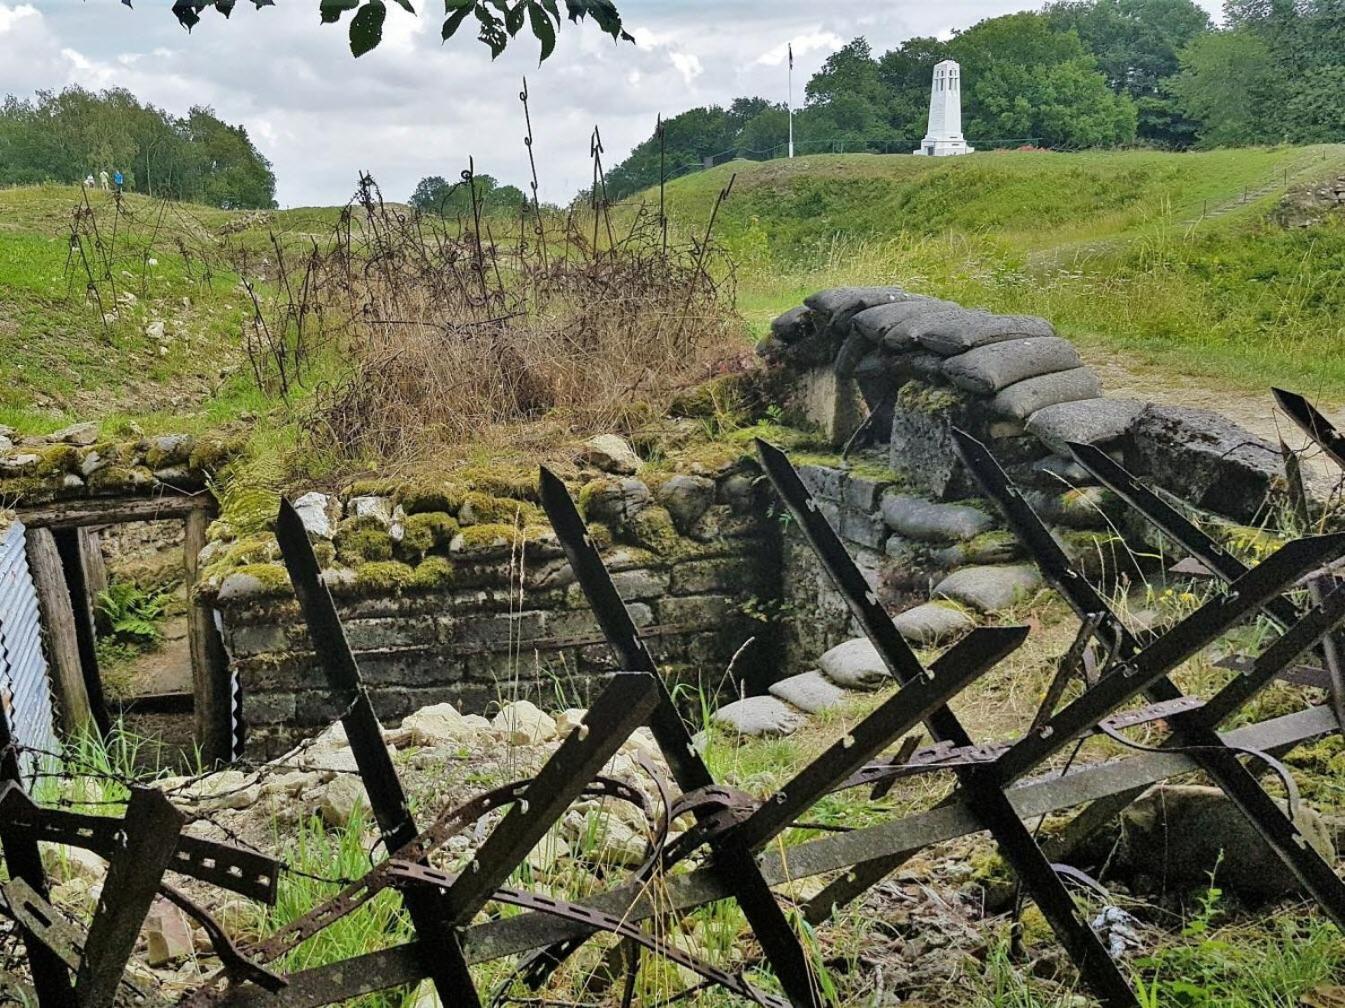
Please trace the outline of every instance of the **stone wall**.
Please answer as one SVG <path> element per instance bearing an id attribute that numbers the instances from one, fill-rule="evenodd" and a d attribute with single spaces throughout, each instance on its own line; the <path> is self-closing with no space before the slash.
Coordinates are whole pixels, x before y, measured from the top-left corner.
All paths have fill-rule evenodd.
<path id="1" fill-rule="evenodd" d="M 484 713 L 509 700 L 528 699 L 549 710 L 584 705 L 597 675 L 615 669 L 611 652 L 555 538 L 526 499 L 512 502 L 527 522 L 472 524 L 483 511 L 507 508 L 501 496 L 490 506 L 472 493 L 424 495 L 423 488 L 387 488 L 380 497 L 362 491 L 344 498 L 315 494 L 300 499 L 304 517 L 380 716 L 390 723 L 425 705 L 449 701 L 465 712 Z M 778 532 L 755 508 L 755 496 L 737 461 L 702 476 L 608 474 L 586 480 L 576 493 L 628 609 L 681 701 L 697 717 L 702 696 L 765 689 L 778 664 L 761 621 L 778 591 Z M 274 545 L 270 534 L 208 546 L 201 601 L 214 606 L 240 690 L 249 755 L 273 755 L 337 716 Z M 422 542 L 414 551 L 403 545 L 428 514 L 436 528 L 457 530 Z"/>
<path id="2" fill-rule="evenodd" d="M 1278 451 L 1216 413 L 1106 397 L 1096 375 L 1045 319 L 994 315 L 892 287 L 834 289 L 820 292 L 776 320 L 758 351 L 772 371 L 787 379 L 789 405 L 822 432 L 839 454 L 800 466 L 800 473 L 883 600 L 893 611 L 930 597 L 989 612 L 996 600 L 1038 583 L 1016 542 L 977 488 L 953 449 L 951 430 L 960 427 L 986 444 L 1086 573 L 1105 580 L 1165 548 L 1110 492 L 1096 485 L 1068 452 L 1067 441 L 1099 446 L 1140 477 L 1205 511 L 1212 522 L 1257 524 L 1272 516 L 1283 477 Z M 788 667 L 797 670 L 857 629 L 795 532 L 786 531 L 783 553 Z"/>

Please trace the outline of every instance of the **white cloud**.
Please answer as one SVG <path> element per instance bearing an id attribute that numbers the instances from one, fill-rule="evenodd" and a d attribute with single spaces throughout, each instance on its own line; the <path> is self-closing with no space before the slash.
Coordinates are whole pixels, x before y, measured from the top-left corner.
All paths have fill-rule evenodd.
<path id="1" fill-rule="evenodd" d="M 704 73 L 704 69 L 700 60 L 696 55 L 682 52 L 672 52 L 670 56 L 671 62 L 681 75 L 687 84 Z"/>
<path id="2" fill-rule="evenodd" d="M 845 45 L 846 40 L 833 32 L 816 31 L 800 35 L 765 52 L 756 59 L 755 64 L 770 66 L 779 66 L 786 62 L 791 45 L 796 61 L 812 52 L 821 51 L 830 54 Z"/>

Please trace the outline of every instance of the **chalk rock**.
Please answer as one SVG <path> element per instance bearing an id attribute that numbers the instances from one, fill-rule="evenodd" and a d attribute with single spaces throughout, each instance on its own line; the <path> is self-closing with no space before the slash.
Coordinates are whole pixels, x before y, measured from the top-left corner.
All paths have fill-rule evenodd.
<path id="1" fill-rule="evenodd" d="M 1024 421 L 1041 409 L 1061 403 L 1098 398 L 1102 395 L 1101 384 L 1095 372 L 1086 366 L 1025 379 L 1000 390 L 991 402 L 991 409 L 1001 415 Z"/>
<path id="2" fill-rule="evenodd" d="M 558 862 L 571 856 L 571 851 L 567 842 L 556 830 L 552 830 L 542 837 L 525 858 L 525 863 L 535 872 L 543 873 L 551 871 Z"/>
<path id="3" fill-rule="evenodd" d="M 596 862 L 634 867 L 641 865 L 646 860 L 648 849 L 648 840 L 644 831 L 631 824 L 617 814 L 589 813 L 590 824 L 587 832 L 596 847 L 587 859 Z"/>
<path id="4" fill-rule="evenodd" d="M 505 705 L 492 721 L 492 727 L 503 735 L 505 742 L 517 745 L 533 745 L 555 738 L 557 728 L 555 720 L 527 700 L 521 700 Z"/>
<path id="5" fill-rule="evenodd" d="M 769 687 L 769 692 L 782 701 L 808 713 L 815 714 L 836 707 L 844 702 L 846 691 L 832 682 L 819 671 L 813 670 L 778 681 Z"/>
<path id="6" fill-rule="evenodd" d="M 755 696 L 736 701 L 720 708 L 713 716 L 713 722 L 717 725 L 747 736 L 774 736 L 790 734 L 803 724 L 804 718 L 800 712 L 773 696 Z"/>
<path id="7" fill-rule="evenodd" d="M 62 845 L 43 848 L 43 861 L 51 875 L 59 881 L 68 881 L 78 879 L 90 884 L 101 882 L 106 874 L 107 863 L 101 856 L 84 849 Z"/>
<path id="8" fill-rule="evenodd" d="M 422 708 L 407 716 L 402 722 L 402 728 L 410 730 L 413 744 L 430 747 L 455 745 L 471 741 L 477 735 L 477 731 L 451 703 L 441 703 Z"/>
<path id="9" fill-rule="evenodd" d="M 1041 440 L 1056 454 L 1068 457 L 1067 441 L 1103 446 L 1119 441 L 1130 433 L 1145 406 L 1142 402 L 1130 399 L 1098 398 L 1057 404 L 1040 409 L 1028 418 L 1026 430 Z"/>
<path id="10" fill-rule="evenodd" d="M 555 716 L 555 729 L 556 737 L 562 740 L 570 735 L 573 731 L 581 726 L 584 718 L 587 714 L 587 710 L 579 708 L 570 708 Z"/>
<path id="11" fill-rule="evenodd" d="M 325 540 L 332 540 L 334 533 L 332 518 L 334 502 L 331 496 L 317 492 L 310 492 L 304 494 L 294 502 L 294 507 L 310 537 Z"/>
<path id="12" fill-rule="evenodd" d="M 321 793 L 319 812 L 324 824 L 331 828 L 343 828 L 348 826 L 358 811 L 366 811 L 368 807 L 368 798 L 362 782 L 358 776 L 343 773 L 325 785 Z"/>
<path id="13" fill-rule="evenodd" d="M 226 576 L 220 586 L 216 599 L 221 603 L 240 603 L 271 595 L 271 589 L 257 576 L 247 573 L 235 572 Z"/>
<path id="14" fill-rule="evenodd" d="M 14 447 L 14 442 L 8 434 L 0 433 L 0 453 L 11 451 Z"/>
<path id="15" fill-rule="evenodd" d="M 111 459 L 103 457 L 98 451 L 90 449 L 83 457 L 80 463 L 80 472 L 83 477 L 87 478 L 110 465 Z"/>
<path id="16" fill-rule="evenodd" d="M 971 629 L 974 625 L 973 620 L 963 612 L 950 606 L 932 602 L 919 605 L 894 616 L 894 624 L 905 639 L 919 646 L 932 646 Z"/>
<path id="17" fill-rule="evenodd" d="M 993 528 L 993 519 L 983 511 L 970 506 L 935 503 L 920 498 L 888 493 L 882 498 L 881 509 L 884 522 L 893 530 L 906 537 L 927 542 L 947 542 L 969 540 Z"/>
<path id="18" fill-rule="evenodd" d="M 1254 900 L 1279 900 L 1300 890 L 1296 879 L 1227 796 L 1218 788 L 1192 785 L 1159 785 L 1149 790 L 1122 813 L 1121 859 L 1127 870 L 1149 876 L 1170 888 L 1205 887 L 1217 865 L 1215 884 Z M 1295 823 L 1310 843 L 1330 864 L 1335 858 L 1331 835 L 1321 814 L 1300 802 Z"/>
<path id="19" fill-rule="evenodd" d="M 368 519 L 386 528 L 392 524 L 393 516 L 393 503 L 389 498 L 378 496 L 359 496 L 351 499 L 347 506 L 347 512 L 350 517 Z"/>
<path id="20" fill-rule="evenodd" d="M 173 795 L 174 799 L 193 804 L 202 811 L 250 808 L 261 796 L 261 785 L 256 776 L 236 770 L 224 770 L 204 777 L 194 783 L 188 788 Z"/>
<path id="21" fill-rule="evenodd" d="M 50 443 L 65 443 L 80 446 L 90 446 L 98 440 L 99 431 L 98 424 L 91 422 L 85 422 L 70 426 L 47 436 L 45 440 Z"/>
<path id="22" fill-rule="evenodd" d="M 0 459 L 0 475 L 6 476 L 23 475 L 38 464 L 39 458 L 36 454 L 28 453 L 22 453 Z"/>
<path id="23" fill-rule="evenodd" d="M 819 658 L 819 667 L 828 678 L 839 686 L 855 690 L 873 690 L 892 681 L 892 677 L 873 645 L 867 638 L 856 638 L 837 645 L 826 652 Z"/>
<path id="24" fill-rule="evenodd" d="M 580 461 L 607 472 L 620 475 L 632 475 L 644 464 L 629 442 L 621 436 L 609 433 L 595 436 L 585 442 L 579 456 Z"/>
<path id="25" fill-rule="evenodd" d="M 717 488 L 714 480 L 699 476 L 680 474 L 670 478 L 659 487 L 656 496 L 658 500 L 670 514 L 677 529 L 685 535 L 713 504 Z"/>
<path id="26" fill-rule="evenodd" d="M 642 757 L 656 763 L 663 761 L 662 754 L 650 729 L 646 727 L 636 729 L 620 747 L 620 753 L 635 757 Z"/>
<path id="27" fill-rule="evenodd" d="M 146 960 L 151 967 L 160 967 L 186 959 L 195 952 L 191 924 L 181 909 L 162 898 L 156 898 L 146 916 L 143 931 L 147 945 Z"/>
<path id="28" fill-rule="evenodd" d="M 145 326 L 145 334 L 147 338 L 158 343 L 162 343 L 166 338 L 165 324 L 163 320 L 152 320 Z"/>
<path id="29" fill-rule="evenodd" d="M 920 317 L 906 324 L 906 334 L 920 346 L 942 356 L 953 356 L 981 346 L 1010 339 L 1055 336 L 1055 330 L 1049 322 L 1039 317 L 998 315 L 981 310 L 960 309 Z"/>
<path id="30" fill-rule="evenodd" d="M 1082 363 L 1077 351 L 1069 341 L 1059 337 L 1038 337 L 1007 340 L 978 347 L 944 361 L 943 372 L 955 385 L 976 394 L 989 395 L 1017 382 L 1036 376 L 1078 368 Z"/>
<path id="31" fill-rule="evenodd" d="M 1027 565 L 992 565 L 966 567 L 951 574 L 935 585 L 934 594 L 961 603 L 983 613 L 993 613 L 1006 609 L 1030 596 L 1042 583 L 1040 575 L 1035 567 Z"/>

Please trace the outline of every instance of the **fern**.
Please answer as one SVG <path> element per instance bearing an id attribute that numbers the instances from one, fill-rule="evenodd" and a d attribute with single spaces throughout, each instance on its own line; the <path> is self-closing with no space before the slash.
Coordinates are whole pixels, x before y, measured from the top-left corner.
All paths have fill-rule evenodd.
<path id="1" fill-rule="evenodd" d="M 113 582 L 108 589 L 98 594 L 98 610 L 110 628 L 109 637 L 114 640 L 142 645 L 152 645 L 160 642 L 164 636 L 158 624 L 165 614 L 172 597 L 171 591 L 147 593 L 132 582 Z"/>

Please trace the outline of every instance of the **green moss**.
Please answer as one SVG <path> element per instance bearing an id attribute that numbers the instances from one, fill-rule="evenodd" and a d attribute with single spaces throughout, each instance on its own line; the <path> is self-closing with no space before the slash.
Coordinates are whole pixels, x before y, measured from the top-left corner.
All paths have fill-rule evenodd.
<path id="1" fill-rule="evenodd" d="M 462 475 L 469 483 L 472 489 L 496 497 L 535 502 L 540 500 L 537 470 L 531 467 L 514 470 L 496 467 L 487 470 L 476 468 L 467 469 Z"/>
<path id="2" fill-rule="evenodd" d="M 473 491 L 466 494 L 459 512 L 459 521 L 464 525 L 486 525 L 497 524 L 522 525 L 545 520 L 536 504 L 515 499 L 496 497 L 483 492 Z"/>
<path id="3" fill-rule="evenodd" d="M 587 525 L 587 532 L 590 539 L 599 550 L 609 549 L 614 545 L 615 539 L 612 531 L 606 524 L 594 522 Z"/>
<path id="4" fill-rule="evenodd" d="M 334 545 L 330 542 L 323 540 L 319 540 L 312 543 L 312 547 L 316 558 L 320 567 L 327 568 L 334 566 L 336 558 L 336 551 Z"/>
<path id="5" fill-rule="evenodd" d="M 343 522 L 343 527 L 338 530 L 335 539 L 336 556 L 344 563 L 353 566 L 372 561 L 388 561 L 392 559 L 394 551 L 392 540 L 387 531 L 380 527 L 370 527 L 355 525 L 346 526 Z"/>
<path id="6" fill-rule="evenodd" d="M 22 476 L 0 480 L 0 493 L 8 503 L 24 502 L 29 503 L 50 498 L 56 494 L 59 484 L 37 476 Z"/>
<path id="7" fill-rule="evenodd" d="M 246 535 L 271 528 L 278 510 L 279 502 L 279 492 L 266 487 L 244 485 L 233 481 L 229 486 L 222 502 L 222 517 L 231 524 L 239 535 Z"/>
<path id="8" fill-rule="evenodd" d="M 746 376 L 730 374 L 713 379 L 675 397 L 669 409 L 669 415 L 676 417 L 738 421 L 745 417 L 749 408 Z"/>
<path id="9" fill-rule="evenodd" d="M 404 534 L 402 540 L 394 545 L 394 552 L 403 560 L 416 560 L 436 548 L 447 548 L 459 530 L 459 524 L 452 515 L 442 512 L 427 512 L 409 516 L 404 523 Z"/>
<path id="10" fill-rule="evenodd" d="M 259 534 L 237 542 L 222 553 L 221 562 L 227 567 L 236 567 L 253 564 L 270 562 L 278 558 L 278 547 L 273 536 Z"/>
<path id="11" fill-rule="evenodd" d="M 517 545 L 523 538 L 522 534 L 513 524 L 492 523 L 488 524 L 479 524 L 463 527 L 457 537 L 464 550 L 477 550 L 500 546 L 508 546 Z"/>
<path id="12" fill-rule="evenodd" d="M 86 480 L 88 486 L 95 490 L 109 490 L 133 487 L 139 485 L 146 485 L 153 477 L 149 470 L 142 467 L 138 471 L 123 466 L 109 465 L 90 474 Z"/>
<path id="13" fill-rule="evenodd" d="M 77 471 L 80 463 L 79 451 L 75 446 L 67 444 L 57 444 L 46 448 L 39 452 L 39 459 L 36 469 L 37 476 L 48 476 Z"/>
<path id="14" fill-rule="evenodd" d="M 385 592 L 398 591 L 412 585 L 415 579 L 415 573 L 411 567 L 396 561 L 377 561 L 363 564 L 356 569 L 355 583 L 357 588 L 371 592 Z"/>
<path id="15" fill-rule="evenodd" d="M 408 485 L 402 491 L 398 501 L 407 515 L 438 512 L 456 515 L 463 502 L 466 491 L 461 485 L 447 481 L 433 481 Z"/>
<path id="16" fill-rule="evenodd" d="M 454 578 L 454 565 L 448 558 L 440 556 L 432 556 L 426 558 L 414 568 L 411 587 L 422 590 L 442 589 L 452 585 Z"/>
<path id="17" fill-rule="evenodd" d="M 594 498 L 600 493 L 617 490 L 617 485 L 615 481 L 604 477 L 600 477 L 589 481 L 581 487 L 577 496 L 577 505 L 580 512 L 585 518 L 589 518 L 589 514 Z"/>
<path id="18" fill-rule="evenodd" d="M 356 480 L 348 486 L 348 497 L 382 497 L 395 498 L 401 495 L 407 488 L 406 481 L 387 477 L 373 477 Z"/>
<path id="19" fill-rule="evenodd" d="M 934 386 L 918 381 L 910 381 L 903 385 L 898 392 L 896 400 L 898 408 L 908 412 L 931 414 L 945 412 L 953 409 L 961 403 L 961 397 L 957 391 L 951 388 Z"/>
<path id="20" fill-rule="evenodd" d="M 682 541 L 676 530 L 670 514 L 664 507 L 650 506 L 642 509 L 627 521 L 625 529 L 627 536 L 637 545 L 649 550 L 658 556 L 665 557 L 672 555 L 678 551 Z"/>
<path id="21" fill-rule="evenodd" d="M 287 569 L 280 563 L 255 563 L 239 567 L 229 573 L 249 576 L 259 581 L 266 590 L 278 594 L 288 593 L 292 588 Z"/>
<path id="22" fill-rule="evenodd" d="M 191 469 L 208 473 L 216 473 L 233 460 L 242 456 L 246 451 L 246 440 L 242 438 L 216 434 L 206 434 L 196 438 L 188 463 Z"/>

